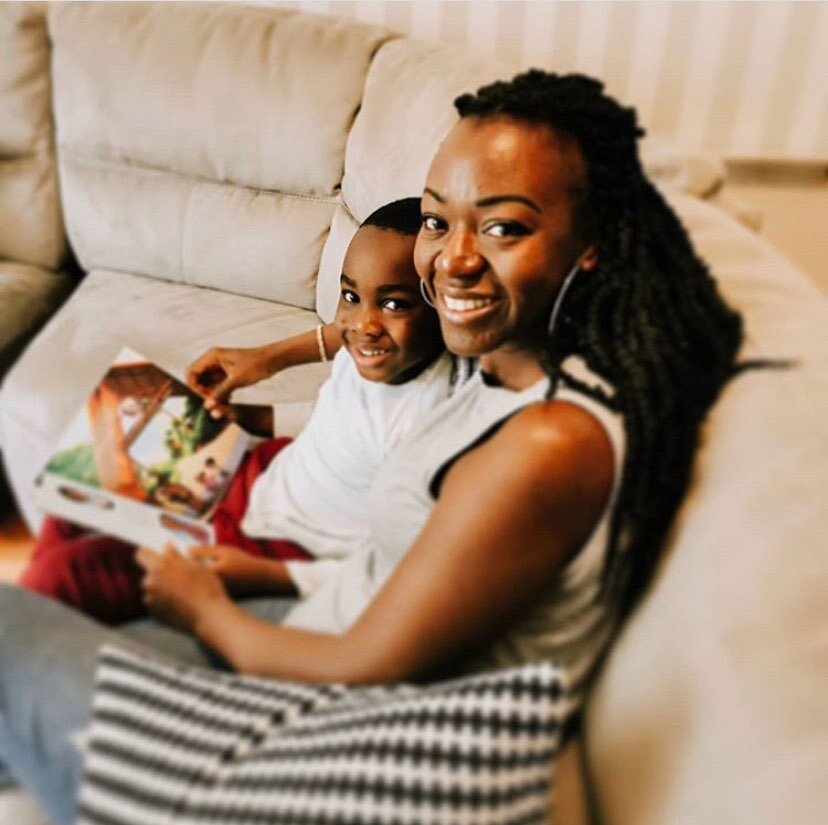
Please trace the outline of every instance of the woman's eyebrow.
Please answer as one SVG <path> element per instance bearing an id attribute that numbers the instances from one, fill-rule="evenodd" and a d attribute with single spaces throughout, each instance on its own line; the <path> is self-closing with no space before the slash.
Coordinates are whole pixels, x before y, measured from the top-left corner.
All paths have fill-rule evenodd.
<path id="1" fill-rule="evenodd" d="M 492 195 L 475 201 L 475 206 L 479 208 L 483 208 L 505 202 L 518 202 L 524 204 L 538 213 L 542 215 L 542 210 L 539 205 L 530 199 L 524 196 L 516 194 Z M 445 198 L 432 189 L 426 187 L 423 193 L 428 194 L 440 203 L 445 203 Z"/>
<path id="2" fill-rule="evenodd" d="M 518 202 L 527 206 L 542 215 L 542 210 L 539 205 L 527 197 L 515 194 L 505 194 L 486 197 L 478 200 L 474 203 L 478 207 L 486 207 L 498 204 L 504 202 Z"/>

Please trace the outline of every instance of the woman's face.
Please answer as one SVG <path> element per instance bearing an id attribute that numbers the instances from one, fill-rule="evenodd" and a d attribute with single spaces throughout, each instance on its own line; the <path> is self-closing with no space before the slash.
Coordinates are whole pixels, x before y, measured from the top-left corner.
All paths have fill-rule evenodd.
<path id="1" fill-rule="evenodd" d="M 485 118 L 464 118 L 454 127 L 441 146 L 429 170 L 422 203 L 423 225 L 415 246 L 415 267 L 434 297 L 447 347 L 459 355 L 479 356 L 501 348 L 530 349 L 544 334 L 556 293 L 566 275 L 585 250 L 573 224 L 573 211 L 585 196 L 585 162 L 575 141 L 545 126 L 502 116 Z"/>

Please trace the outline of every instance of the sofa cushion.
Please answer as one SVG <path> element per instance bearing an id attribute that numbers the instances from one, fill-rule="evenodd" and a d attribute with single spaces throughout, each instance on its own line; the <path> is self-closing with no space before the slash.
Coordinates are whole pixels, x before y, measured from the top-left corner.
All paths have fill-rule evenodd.
<path id="1" fill-rule="evenodd" d="M 0 156 L 0 258 L 15 260 L 50 269 L 57 269 L 65 258 L 66 244 L 58 200 L 50 97 L 49 50 L 43 5 L 39 3 L 1 3 L 0 8 Z"/>
<path id="2" fill-rule="evenodd" d="M 828 584 L 828 556 L 825 552 L 825 491 L 828 487 L 828 299 L 767 243 L 704 203 L 672 194 L 673 204 L 690 230 L 699 253 L 711 263 L 725 298 L 743 312 L 747 329 L 743 357 L 796 359 L 790 370 L 751 370 L 729 384 L 705 426 L 691 490 L 678 515 L 673 538 L 654 585 L 615 647 L 587 709 L 588 752 L 605 825 L 686 823 L 701 825 L 822 821 L 828 806 L 825 767 L 828 739 L 825 687 L 828 682 L 828 618 L 824 607 Z"/>
<path id="3" fill-rule="evenodd" d="M 229 290 L 310 308 L 314 305 L 314 284 L 321 248 L 338 198 L 347 135 L 361 100 L 364 81 L 373 52 L 392 34 L 382 29 L 284 10 L 228 4 L 55 4 L 50 11 L 55 90 L 55 108 L 64 209 L 69 218 L 69 233 L 83 269 L 108 268 Z"/>
<path id="4" fill-rule="evenodd" d="M 552 764 L 569 710 L 566 676 L 550 662 L 422 686 L 404 685 L 363 688 L 306 684 L 239 676 L 162 663 L 113 647 L 102 649 L 92 721 L 86 741 L 85 779 L 79 802 L 81 824 L 122 825 L 177 820 L 193 823 L 281 822 L 310 825 L 347 822 L 353 825 L 451 825 L 455 823 L 498 825 L 547 822 Z"/>
<path id="5" fill-rule="evenodd" d="M 0 261 L 0 377 L 4 373 L 26 341 L 34 334 L 41 323 L 52 314 L 71 289 L 72 281 L 67 275 L 48 271 L 32 265 Z"/>
<path id="6" fill-rule="evenodd" d="M 122 273 L 98 271 L 89 274 L 8 373 L 0 395 L 0 439 L 14 492 L 30 526 L 38 524 L 39 515 L 32 505 L 31 485 L 68 422 L 120 348 L 128 345 L 175 375 L 183 376 L 187 365 L 211 345 L 253 346 L 309 329 L 319 321 L 310 311 L 241 296 Z M 310 403 L 330 366 L 321 364 L 290 370 L 238 394 L 238 399 L 258 403 L 280 402 L 290 414 L 293 405 Z"/>

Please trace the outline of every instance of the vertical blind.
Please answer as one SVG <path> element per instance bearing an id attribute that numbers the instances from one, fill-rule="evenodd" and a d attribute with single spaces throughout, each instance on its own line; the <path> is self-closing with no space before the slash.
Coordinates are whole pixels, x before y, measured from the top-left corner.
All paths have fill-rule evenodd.
<path id="1" fill-rule="evenodd" d="M 711 152 L 729 157 L 828 160 L 828 3 L 824 2 L 637 2 L 493 2 L 486 0 L 468 2 L 408 1 L 396 2 L 296 2 L 274 3 L 383 25 L 407 35 L 444 44 L 481 57 L 494 56 L 520 69 L 534 66 L 560 72 L 580 71 L 604 79 L 611 94 L 638 109 L 641 121 L 650 133 L 665 136 L 689 151 Z"/>

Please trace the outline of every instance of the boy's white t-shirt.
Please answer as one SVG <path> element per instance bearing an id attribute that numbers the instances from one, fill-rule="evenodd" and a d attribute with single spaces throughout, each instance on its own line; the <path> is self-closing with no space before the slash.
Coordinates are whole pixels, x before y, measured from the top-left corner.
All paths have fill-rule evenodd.
<path id="1" fill-rule="evenodd" d="M 302 597 L 309 595 L 338 568 L 341 559 L 366 546 L 369 536 L 367 506 L 368 492 L 386 455 L 404 438 L 423 414 L 449 395 L 452 372 L 452 357 L 446 352 L 417 377 L 399 386 L 372 382 L 361 377 L 349 352 L 342 348 L 333 359 L 331 376 L 321 387 L 310 420 L 294 441 L 282 450 L 254 483 L 241 529 L 250 537 L 287 539 L 300 545 L 318 560 L 313 562 L 287 562 L 287 568 Z"/>

